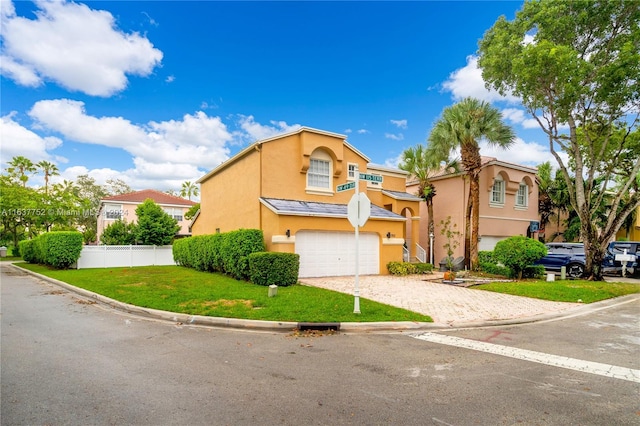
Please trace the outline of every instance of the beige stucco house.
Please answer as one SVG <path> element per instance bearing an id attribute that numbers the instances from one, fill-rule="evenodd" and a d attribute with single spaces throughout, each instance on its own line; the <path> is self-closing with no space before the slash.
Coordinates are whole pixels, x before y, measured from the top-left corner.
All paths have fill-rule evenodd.
<path id="1" fill-rule="evenodd" d="M 184 215 L 196 202 L 188 200 L 152 189 L 148 189 L 139 191 L 106 197 L 100 200 L 97 223 L 97 241 L 99 241 L 104 229 L 116 220 L 121 219 L 129 223 L 137 222 L 136 208 L 147 199 L 151 199 L 178 222 L 180 226 L 177 236 L 186 236 L 190 235 L 189 227 L 190 221 L 185 219 Z"/>
<path id="2" fill-rule="evenodd" d="M 479 176 L 480 192 L 479 221 L 479 250 L 493 250 L 497 242 L 510 236 L 518 235 L 531 236 L 537 239 L 537 232 L 531 232 L 539 221 L 538 208 L 538 189 L 535 177 L 538 169 L 507 162 L 491 157 L 482 157 L 482 168 Z M 436 190 L 434 201 L 434 263 L 437 268 L 440 261 L 446 257 L 446 250 L 442 247 L 446 242 L 441 232 L 441 222 L 450 216 L 452 224 L 457 224 L 457 229 L 461 234 L 458 247 L 452 256 L 457 257 L 464 255 L 465 214 L 468 203 L 469 181 L 463 172 L 436 175 L 430 179 Z M 426 203 L 420 203 L 419 244 L 423 247 L 428 247 L 429 238 Z M 410 180 L 407 184 L 407 192 L 413 194 L 417 192 L 419 182 Z"/>
<path id="3" fill-rule="evenodd" d="M 406 239 L 410 251 L 415 252 L 415 245 L 410 241 L 417 241 L 419 227 L 414 225 L 414 235 L 408 234 L 411 222 L 417 223 L 420 199 L 406 192 L 407 173 L 400 170 L 370 164 L 369 159 L 346 141 L 344 135 L 303 127 L 296 131 L 255 142 L 201 178 L 201 208 L 191 227 L 193 235 L 211 234 L 239 229 L 262 229 L 268 251 L 298 253 L 300 257 L 300 277 L 352 275 L 355 271 L 355 229 L 347 218 L 349 202 L 356 189 L 338 191 L 337 186 L 353 181 L 371 202 L 371 217 L 359 230 L 359 273 L 364 274 L 386 274 L 388 261 L 402 261 Z M 376 177 L 374 181 L 360 180 L 360 173 Z"/>

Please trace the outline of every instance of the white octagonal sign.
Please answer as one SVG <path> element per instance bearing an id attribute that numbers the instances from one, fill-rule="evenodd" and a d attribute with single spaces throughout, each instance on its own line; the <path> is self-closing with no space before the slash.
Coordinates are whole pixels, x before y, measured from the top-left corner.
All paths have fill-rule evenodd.
<path id="1" fill-rule="evenodd" d="M 358 226 L 362 227 L 366 223 L 370 216 L 371 210 L 371 203 L 365 193 L 361 192 L 361 193 L 354 194 L 348 204 L 348 212 L 347 216 L 349 221 L 354 228 Z"/>

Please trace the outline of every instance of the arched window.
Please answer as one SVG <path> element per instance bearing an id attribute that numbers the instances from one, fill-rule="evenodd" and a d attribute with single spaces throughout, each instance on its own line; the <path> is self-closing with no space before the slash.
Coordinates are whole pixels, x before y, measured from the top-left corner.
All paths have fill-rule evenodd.
<path id="1" fill-rule="evenodd" d="M 491 193 L 491 204 L 496 205 L 504 205 L 505 197 L 505 183 L 501 176 L 495 176 L 494 182 Z"/>
<path id="2" fill-rule="evenodd" d="M 332 158 L 328 153 L 322 150 L 315 150 L 310 157 L 309 169 L 307 171 L 307 189 L 314 190 L 331 191 L 332 175 Z"/>

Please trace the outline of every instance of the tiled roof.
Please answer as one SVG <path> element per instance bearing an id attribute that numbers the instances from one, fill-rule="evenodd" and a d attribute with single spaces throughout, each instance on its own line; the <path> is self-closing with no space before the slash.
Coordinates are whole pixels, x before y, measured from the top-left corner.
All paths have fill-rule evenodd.
<path id="1" fill-rule="evenodd" d="M 196 204 L 196 202 L 151 189 L 148 189 L 139 191 L 123 194 L 106 197 L 100 201 L 117 201 L 135 203 L 141 203 L 148 199 L 152 199 L 155 203 L 163 205 L 175 205 L 192 206 Z"/>
<path id="2" fill-rule="evenodd" d="M 282 215 L 312 216 L 325 217 L 334 217 L 347 218 L 347 204 L 341 204 L 324 203 L 296 200 L 289 200 L 269 198 L 260 198 L 261 202 L 277 214 Z M 371 218 L 394 220 L 407 220 L 402 216 L 380 207 L 372 204 L 371 207 Z"/>
<path id="3" fill-rule="evenodd" d="M 415 195 L 405 192 L 393 191 L 387 190 L 383 190 L 382 193 L 389 196 L 394 199 L 410 201 L 419 201 L 417 202 L 423 201 L 423 199 Z"/>

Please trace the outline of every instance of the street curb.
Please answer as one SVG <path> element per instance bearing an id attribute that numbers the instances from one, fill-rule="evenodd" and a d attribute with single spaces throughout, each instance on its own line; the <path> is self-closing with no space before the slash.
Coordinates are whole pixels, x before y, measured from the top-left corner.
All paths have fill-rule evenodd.
<path id="1" fill-rule="evenodd" d="M 305 322 L 270 321 L 205 316 L 184 314 L 141 307 L 121 302 L 67 283 L 20 267 L 11 263 L 2 263 L 13 268 L 63 288 L 82 297 L 119 311 L 145 318 L 180 324 L 231 328 L 251 330 L 291 331 L 301 329 L 311 329 L 313 323 Z M 396 322 L 362 322 L 318 323 L 321 329 L 325 329 L 329 326 L 343 332 L 395 332 L 473 328 L 512 325 L 549 321 L 583 315 L 588 313 L 631 302 L 640 298 L 639 294 L 632 294 L 589 304 L 555 313 L 539 315 L 531 317 L 496 320 L 487 320 L 467 322 L 437 323 L 402 321 Z"/>

